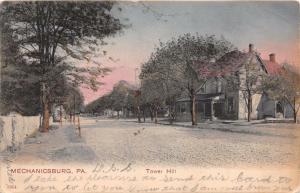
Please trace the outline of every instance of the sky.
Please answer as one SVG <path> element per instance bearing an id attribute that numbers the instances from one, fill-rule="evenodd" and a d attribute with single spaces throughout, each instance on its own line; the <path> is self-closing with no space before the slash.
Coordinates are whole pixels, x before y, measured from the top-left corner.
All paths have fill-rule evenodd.
<path id="1" fill-rule="evenodd" d="M 152 2 L 118 2 L 112 12 L 114 16 L 120 19 L 123 23 L 129 25 L 120 34 L 104 39 L 109 44 L 102 48 L 100 48 L 108 52 L 107 57 L 97 58 L 103 65 L 112 69 L 112 72 L 106 76 L 98 79 L 104 83 L 96 92 L 86 89 L 82 89 L 85 99 L 86 104 L 111 91 L 114 85 L 120 80 L 125 80 L 133 84 L 138 84 L 138 75 L 142 64 L 147 61 L 154 50 L 159 44 L 159 41 L 165 42 L 180 35 L 187 33 L 203 35 L 216 35 L 216 37 L 223 37 L 232 43 L 241 51 L 247 51 L 249 43 L 254 44 L 255 49 L 260 53 L 263 59 L 268 59 L 270 53 L 276 53 L 276 62 L 281 63 L 287 61 L 294 64 L 300 64 L 299 23 L 299 3 L 295 1 L 273 2 L 270 1 L 266 2 L 204 2 L 199 1 L 181 2 L 154 1 Z"/>

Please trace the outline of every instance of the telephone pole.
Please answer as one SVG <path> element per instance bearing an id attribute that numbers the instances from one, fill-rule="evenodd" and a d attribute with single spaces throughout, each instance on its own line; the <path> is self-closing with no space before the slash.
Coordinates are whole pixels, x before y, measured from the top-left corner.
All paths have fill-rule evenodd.
<path id="1" fill-rule="evenodd" d="M 73 106 L 74 104 L 73 109 L 73 122 L 75 126 L 75 121 L 76 107 L 76 98 L 74 94 L 73 97 L 74 101 L 73 99 L 74 102 Z"/>

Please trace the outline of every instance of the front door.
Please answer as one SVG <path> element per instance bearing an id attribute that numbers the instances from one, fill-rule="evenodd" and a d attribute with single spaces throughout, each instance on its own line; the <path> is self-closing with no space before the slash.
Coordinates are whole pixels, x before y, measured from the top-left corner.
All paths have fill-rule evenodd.
<path id="1" fill-rule="evenodd" d="M 223 114 L 223 105 L 224 107 L 223 103 L 214 103 L 213 106 L 214 110 L 213 108 L 214 112 L 214 116 L 218 118 L 221 118 Z"/>

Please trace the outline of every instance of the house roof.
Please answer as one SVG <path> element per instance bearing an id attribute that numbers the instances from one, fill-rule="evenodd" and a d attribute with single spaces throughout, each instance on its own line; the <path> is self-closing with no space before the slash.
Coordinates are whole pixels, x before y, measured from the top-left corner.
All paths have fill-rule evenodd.
<path id="1" fill-rule="evenodd" d="M 263 60 L 263 62 L 265 65 L 267 72 L 272 75 L 277 74 L 282 70 L 282 66 L 279 64 L 278 63 L 267 60 Z"/>
<path id="2" fill-rule="evenodd" d="M 282 70 L 282 66 L 276 62 L 275 62 L 268 60 L 264 60 L 261 58 L 259 53 L 255 51 L 249 52 L 242 52 L 237 50 L 233 50 L 233 51 L 227 53 L 216 61 L 217 62 L 212 62 L 194 61 L 193 66 L 193 67 L 197 73 L 197 74 L 203 78 L 210 78 L 229 75 L 230 74 L 234 72 L 237 72 L 249 58 L 254 58 L 258 61 L 257 62 L 265 72 L 272 75 L 277 74 Z"/>
<path id="3" fill-rule="evenodd" d="M 235 50 L 228 53 L 227 53 L 219 59 L 217 61 L 215 65 L 219 67 L 219 71 L 220 75 L 227 75 L 238 70 L 243 64 L 247 58 L 248 57 L 248 53 L 244 53 L 237 50 Z"/>
<path id="4" fill-rule="evenodd" d="M 244 53 L 237 50 L 232 51 L 227 53 L 215 62 L 206 62 L 198 61 L 194 62 L 193 67 L 198 74 L 205 78 L 210 78 L 214 77 L 227 75 L 239 69 L 248 56 L 247 53 Z"/>

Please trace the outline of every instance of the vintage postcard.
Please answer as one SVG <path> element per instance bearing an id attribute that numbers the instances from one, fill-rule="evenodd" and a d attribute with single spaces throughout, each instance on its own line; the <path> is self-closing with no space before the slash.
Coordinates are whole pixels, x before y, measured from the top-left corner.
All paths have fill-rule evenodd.
<path id="1" fill-rule="evenodd" d="M 0 5 L 1 85 L 0 96 L 0 193 L 158 193 L 292 193 L 300 192 L 300 63 L 299 2 L 294 1 L 74 1 L 2 1 Z"/>

